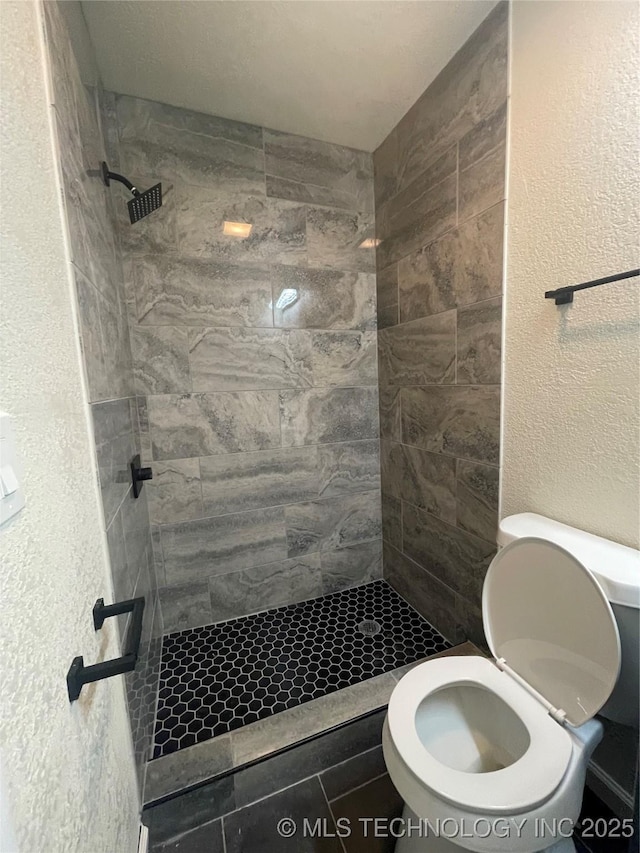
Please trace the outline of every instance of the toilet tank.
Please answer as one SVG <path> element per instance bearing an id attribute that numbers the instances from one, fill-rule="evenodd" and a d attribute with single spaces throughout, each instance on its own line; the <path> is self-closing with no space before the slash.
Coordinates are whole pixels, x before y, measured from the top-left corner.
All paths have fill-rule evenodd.
<path id="1" fill-rule="evenodd" d="M 640 551 L 588 533 L 534 513 L 522 513 L 504 518 L 500 523 L 497 538 L 498 546 L 502 547 L 517 539 L 525 537 L 535 537 L 555 543 L 569 552 L 595 576 L 609 600 L 618 625 L 621 645 L 621 667 L 619 677 L 611 697 L 599 713 L 607 718 L 622 724 L 639 727 L 640 665 Z"/>

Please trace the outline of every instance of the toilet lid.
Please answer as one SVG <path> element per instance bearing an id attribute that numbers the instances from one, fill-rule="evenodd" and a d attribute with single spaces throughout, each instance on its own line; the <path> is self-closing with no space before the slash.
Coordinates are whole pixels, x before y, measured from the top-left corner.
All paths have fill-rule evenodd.
<path id="1" fill-rule="evenodd" d="M 501 659 L 555 708 L 563 710 L 569 723 L 578 726 L 594 716 L 608 699 L 616 683 L 620 666 L 620 641 L 616 621 L 609 602 L 594 576 L 576 558 L 559 546 L 545 540 L 528 537 L 514 541 L 499 552 L 488 569 L 483 588 L 483 622 L 489 646 L 496 659 Z"/>

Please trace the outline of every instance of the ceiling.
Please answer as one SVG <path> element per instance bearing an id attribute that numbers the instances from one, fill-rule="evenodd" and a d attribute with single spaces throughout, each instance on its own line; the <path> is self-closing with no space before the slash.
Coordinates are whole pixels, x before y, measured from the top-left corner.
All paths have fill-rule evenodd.
<path id="1" fill-rule="evenodd" d="M 85 0 L 83 8 L 106 89 L 371 151 L 375 149 L 493 7 L 496 0 L 294 0 L 145 0 Z"/>

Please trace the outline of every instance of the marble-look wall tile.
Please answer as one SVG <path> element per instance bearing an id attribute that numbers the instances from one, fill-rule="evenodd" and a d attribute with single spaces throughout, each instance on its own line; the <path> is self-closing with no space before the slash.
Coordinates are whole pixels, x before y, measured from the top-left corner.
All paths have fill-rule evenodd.
<path id="1" fill-rule="evenodd" d="M 312 554 L 213 577 L 209 579 L 212 616 L 214 622 L 226 620 L 280 606 L 307 600 L 324 594 L 325 586 L 320 566 L 320 554 Z"/>
<path id="2" fill-rule="evenodd" d="M 397 132 L 395 127 L 373 154 L 374 184 L 374 191 L 376 207 L 376 211 L 392 196 L 397 192 L 398 157 L 398 147 Z"/>
<path id="3" fill-rule="evenodd" d="M 287 552 L 287 537 L 285 531 L 285 516 L 283 508 L 271 508 L 162 526 L 161 535 L 166 581 L 170 585 L 204 579 L 219 574 L 285 559 L 289 556 Z"/>
<path id="4" fill-rule="evenodd" d="M 396 325 L 398 322 L 398 303 L 384 307 L 378 308 L 378 329 L 384 329 Z"/>
<path id="5" fill-rule="evenodd" d="M 399 190 L 410 184 L 423 169 L 423 164 L 446 150 L 482 119 L 492 114 L 504 101 L 507 95 L 508 23 L 508 3 L 502 2 L 492 11 L 399 123 L 396 129 L 398 151 L 397 184 Z"/>
<path id="6" fill-rule="evenodd" d="M 115 601 L 127 600 L 131 598 L 133 594 L 136 577 L 133 572 L 129 570 L 121 513 L 117 513 L 106 531 L 108 551 L 110 560 L 112 581 Z"/>
<path id="7" fill-rule="evenodd" d="M 90 168 L 91 161 L 99 163 L 103 155 L 103 147 L 92 138 L 97 132 L 97 122 L 90 130 L 91 138 L 72 138 L 75 131 L 56 114 L 55 118 L 58 140 L 62 152 L 60 160 L 65 208 L 69 226 L 70 253 L 73 262 L 110 301 L 117 302 L 117 290 L 122 284 L 114 230 L 111 226 L 109 213 L 110 203 L 108 192 L 95 168 Z M 82 146 L 77 152 L 78 140 Z"/>
<path id="8" fill-rule="evenodd" d="M 120 168 L 143 187 L 162 180 L 164 199 L 162 210 L 131 229 L 122 205 L 116 208 L 127 268 L 126 306 L 134 338 L 140 407 L 138 448 L 156 476 L 146 489 L 154 525 L 154 551 L 163 593 L 161 609 L 170 625 L 201 624 L 207 612 L 201 582 L 211 579 L 212 618 L 230 618 L 256 608 L 259 595 L 267 607 L 323 593 L 341 578 L 346 585 L 367 572 L 364 547 L 350 579 L 346 568 L 322 573 L 318 556 L 290 556 L 285 536 L 284 506 L 362 498 L 363 492 L 379 495 L 372 540 L 380 536 L 377 387 L 375 251 L 359 247 L 373 232 L 372 155 L 266 130 L 259 128 L 125 96 L 116 96 L 110 104 L 117 116 Z M 335 532 L 325 531 L 327 548 L 360 539 L 365 512 L 353 506 L 335 517 Z M 250 222 L 253 230 L 246 240 L 223 236 L 223 220 Z M 214 587 L 229 600 L 215 609 Z"/>
<path id="9" fill-rule="evenodd" d="M 311 350 L 310 355 L 312 382 L 313 386 L 352 386 L 375 385 L 377 380 L 377 353 L 375 332 L 327 331 L 311 333 Z"/>
<path id="10" fill-rule="evenodd" d="M 120 508 L 129 572 L 136 578 L 142 569 L 147 567 L 151 560 L 151 543 L 147 494 L 144 490 L 136 500 L 133 496 L 131 488 L 127 493 Z M 157 586 L 155 578 L 152 573 L 150 580 L 151 585 L 150 589 L 155 593 Z"/>
<path id="11" fill-rule="evenodd" d="M 265 129 L 264 135 L 267 181 L 267 194 L 302 202 L 373 213 L 373 171 L 372 156 L 368 153 L 321 141 Z"/>
<path id="12" fill-rule="evenodd" d="M 153 480 L 146 483 L 146 487 L 151 523 L 161 524 L 199 518 L 206 514 L 203 510 L 200 466 L 198 458 L 153 461 Z"/>
<path id="13" fill-rule="evenodd" d="M 500 384 L 501 371 L 502 305 L 501 296 L 493 299 L 460 308 L 457 313 L 457 383 L 486 384 Z"/>
<path id="14" fill-rule="evenodd" d="M 402 388 L 401 395 L 403 442 L 431 451 L 498 465 L 499 458 L 500 418 L 500 389 L 495 386 L 433 386 Z"/>
<path id="15" fill-rule="evenodd" d="M 305 264 L 307 248 L 306 208 L 302 205 L 278 199 L 261 197 L 256 195 L 246 196 L 184 185 L 181 189 L 177 210 L 177 234 L 180 251 L 184 256 L 199 258 L 212 257 L 219 261 L 241 265 L 258 265 L 266 263 Z M 244 239 L 223 234 L 224 221 L 250 223 L 252 227 L 249 236 Z"/>
<path id="16" fill-rule="evenodd" d="M 382 526 L 382 536 L 384 541 L 389 543 L 398 549 L 402 549 L 401 510 L 401 501 L 388 495 L 383 491 L 381 498 Z"/>
<path id="17" fill-rule="evenodd" d="M 455 378 L 456 336 L 456 311 L 448 311 L 437 315 L 420 319 L 382 330 L 378 334 L 379 376 L 381 385 L 418 385 L 452 383 Z"/>
<path id="18" fill-rule="evenodd" d="M 240 266 L 217 261 L 188 258 L 165 252 L 157 255 L 135 256 L 132 262 L 138 323 L 145 325 L 222 326 L 247 326 L 268 327 L 273 326 L 271 285 L 268 267 Z"/>
<path id="19" fill-rule="evenodd" d="M 159 586 L 163 586 L 166 582 L 164 570 L 164 561 L 162 552 L 161 533 L 160 526 L 156 524 L 151 524 L 150 529 L 152 549 L 152 556 L 154 563 L 156 575 Z"/>
<path id="20" fill-rule="evenodd" d="M 352 271 L 302 268 L 298 267 L 274 266 L 272 270 L 274 320 L 275 326 L 286 327 L 332 329 L 376 329 L 376 300 L 375 293 L 376 283 L 374 274 Z"/>
<path id="21" fill-rule="evenodd" d="M 382 487 L 384 493 L 412 504 L 433 514 L 452 524 L 456 524 L 456 459 L 436 453 L 430 453 L 421 449 L 391 442 L 383 441 L 381 447 Z"/>
<path id="22" fill-rule="evenodd" d="M 391 387 L 379 386 L 379 411 L 380 433 L 381 438 L 397 441 L 402 441 L 401 413 L 400 402 L 400 387 Z"/>
<path id="23" fill-rule="evenodd" d="M 301 330 L 229 328 L 193 328 L 189 334 L 189 355 L 194 391 L 212 392 L 217 391 L 272 389 L 308 387 L 313 384 L 311 357 L 312 342 L 309 334 Z"/>
<path id="24" fill-rule="evenodd" d="M 168 395 L 148 397 L 149 417 L 154 459 L 173 459 L 271 448 L 280 445 L 280 427 L 278 417 L 278 393 L 265 391 L 245 391 L 234 393 Z"/>
<path id="25" fill-rule="evenodd" d="M 495 543 L 498 529 L 499 476 L 498 468 L 457 459 L 456 500 L 458 526 L 491 543 Z"/>
<path id="26" fill-rule="evenodd" d="M 191 380 L 189 371 L 188 330 L 179 327 L 165 326 L 133 326 L 131 330 L 131 337 L 136 393 L 140 395 L 151 394 L 183 393 L 191 390 Z"/>
<path id="27" fill-rule="evenodd" d="M 148 174 L 225 191 L 244 193 L 264 193 L 264 160 L 261 128 L 155 102 L 124 96 L 117 96 L 117 116 L 120 132 L 120 149 L 121 167 L 127 173 Z"/>
<path id="28" fill-rule="evenodd" d="M 497 5 L 374 153 L 378 286 L 378 320 L 382 496 L 385 577 L 454 643 L 468 636 L 483 641 L 479 605 L 482 580 L 494 550 L 500 433 L 500 363 L 507 99 L 508 3 Z"/>
<path id="29" fill-rule="evenodd" d="M 324 581 L 324 594 L 358 585 L 367 583 L 382 577 L 383 570 L 382 563 L 382 539 L 377 539 L 372 541 L 359 543 L 334 550 L 325 550 L 321 552 L 321 564 Z"/>
<path id="30" fill-rule="evenodd" d="M 91 405 L 99 480 L 106 528 L 110 525 L 115 514 L 131 484 L 129 465 L 135 453 L 134 427 L 131 416 L 129 399 L 120 399 Z"/>
<path id="31" fill-rule="evenodd" d="M 462 222 L 492 207 L 502 201 L 505 197 L 506 165 L 506 144 L 504 143 L 482 159 L 459 173 L 459 220 Z"/>
<path id="32" fill-rule="evenodd" d="M 498 204 L 483 214 L 467 222 L 435 242 L 401 260 L 398 268 L 400 316 L 402 322 L 500 295 L 502 287 L 502 263 L 504 212 L 504 204 Z"/>
<path id="33" fill-rule="evenodd" d="M 109 397 L 128 397 L 134 394 L 134 385 L 133 366 L 127 318 L 122 302 L 116 307 L 105 301 L 106 310 L 101 313 L 100 322 L 105 354 L 105 369 L 108 379 Z"/>
<path id="34" fill-rule="evenodd" d="M 385 306 L 398 306 L 398 266 L 396 262 L 377 272 L 376 279 L 376 290 L 378 311 Z"/>
<path id="35" fill-rule="evenodd" d="M 469 534 L 455 526 L 446 523 L 423 511 L 408 504 L 403 504 L 403 547 L 404 553 L 448 586 L 463 596 L 475 601 L 479 600 L 485 575 L 496 549 L 494 545 Z"/>
<path id="36" fill-rule="evenodd" d="M 459 140 L 459 170 L 463 171 L 486 156 L 497 148 L 504 146 L 507 133 L 507 104 L 506 99 L 497 110 L 478 123 L 464 136 Z"/>
<path id="37" fill-rule="evenodd" d="M 363 241 L 374 236 L 374 215 L 326 208 L 308 208 L 307 213 L 307 243 L 309 264 L 314 267 L 365 272 L 375 272 L 375 249 L 362 246 Z"/>
<path id="38" fill-rule="evenodd" d="M 146 601 L 139 664 L 125 680 L 138 777 L 142 779 L 152 729 L 157 673 L 151 650 L 157 583 L 151 560 L 151 545 L 146 492 L 137 501 L 132 498 L 129 464 L 135 453 L 142 451 L 134 399 L 135 387 L 118 225 L 121 213 L 127 214 L 123 196 L 104 185 L 98 168 L 101 161 L 108 160 L 114 167 L 112 144 L 117 137 L 114 124 L 107 123 L 113 105 L 102 89 L 89 37 L 80 19 L 68 14 L 73 4 L 51 2 L 43 3 L 46 55 L 54 90 L 53 120 L 57 139 L 58 162 L 62 180 L 62 202 L 67 223 L 78 308 L 80 341 L 93 424 L 95 449 L 114 596 L 117 601 L 144 594 Z M 123 637 L 127 617 L 120 617 L 115 626 Z"/>
<path id="39" fill-rule="evenodd" d="M 212 516 L 310 500 L 318 496 L 318 472 L 317 447 L 280 449 L 201 458 L 202 486 L 205 514 Z"/>
<path id="40" fill-rule="evenodd" d="M 456 596 L 453 590 L 435 576 L 401 552 L 390 543 L 384 542 L 384 576 L 388 583 L 446 637 L 453 642 L 457 642 L 461 639 L 456 612 Z"/>
<path id="41" fill-rule="evenodd" d="M 354 388 L 321 388 L 304 391 L 280 391 L 280 415 L 283 447 L 309 444 L 321 444 L 342 441 L 378 438 L 378 396 L 376 387 L 356 387 Z"/>
<path id="42" fill-rule="evenodd" d="M 159 589 L 159 596 L 164 626 L 164 630 L 168 633 L 185 630 L 189 628 L 210 624 L 214 621 L 211 611 L 208 581 L 204 580 Z"/>
<path id="43" fill-rule="evenodd" d="M 135 399 L 135 407 L 137 418 L 137 425 L 138 431 L 137 436 L 140 447 L 141 460 L 144 465 L 150 465 L 153 460 L 153 455 L 151 443 L 151 438 L 149 425 L 147 400 L 146 396 L 137 396 Z"/>
<path id="44" fill-rule="evenodd" d="M 446 178 L 454 176 L 457 168 L 457 148 L 454 144 L 446 152 L 428 165 L 400 192 L 379 208 L 379 215 L 376 220 L 376 236 L 383 240 L 407 229 L 416 222 L 424 220 L 433 210 L 433 197 L 441 195 L 437 185 Z"/>
<path id="45" fill-rule="evenodd" d="M 377 250 L 377 263 L 379 268 L 383 268 L 399 260 L 441 236 L 456 225 L 457 203 L 457 175 L 453 174 L 436 185 L 422 197 L 419 209 L 420 213 L 402 228 L 395 231 L 380 243 Z"/>
<path id="46" fill-rule="evenodd" d="M 317 496 L 323 498 L 333 497 L 380 488 L 379 442 L 375 440 L 320 445 L 316 448 L 319 479 Z M 311 448 L 305 448 L 306 453 Z"/>
<path id="47" fill-rule="evenodd" d="M 285 508 L 288 553 L 290 557 L 338 547 L 379 538 L 381 534 L 380 495 L 378 490 L 359 494 L 292 505 Z"/>
<path id="48" fill-rule="evenodd" d="M 110 397 L 111 378 L 108 370 L 109 360 L 108 347 L 105 343 L 102 332 L 101 319 L 111 308 L 105 298 L 81 272 L 74 267 L 82 353 L 87 378 L 89 401 L 97 401 Z"/>

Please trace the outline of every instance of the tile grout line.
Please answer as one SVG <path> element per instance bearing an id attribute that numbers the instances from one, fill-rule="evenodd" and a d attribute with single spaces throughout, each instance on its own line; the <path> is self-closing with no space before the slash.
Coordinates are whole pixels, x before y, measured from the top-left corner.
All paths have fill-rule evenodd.
<path id="1" fill-rule="evenodd" d="M 220 816 L 220 826 L 222 838 L 223 853 L 227 853 L 226 835 L 225 828 L 225 815 Z"/>
<path id="2" fill-rule="evenodd" d="M 336 819 L 335 814 L 332 807 L 325 790 L 320 774 L 317 775 L 319 784 L 331 817 L 333 821 L 335 830 L 337 835 L 337 823 Z M 343 853 L 347 853 L 345 845 L 342 836 L 338 835 L 338 837 Z"/>
<path id="3" fill-rule="evenodd" d="M 388 775 L 386 769 L 384 772 L 361 783 L 343 793 L 329 801 L 329 804 L 336 802 L 344 797 L 348 796 L 357 791 L 358 791 L 372 783 L 381 779 Z M 376 749 L 380 747 L 375 747 L 372 749 Z"/>

